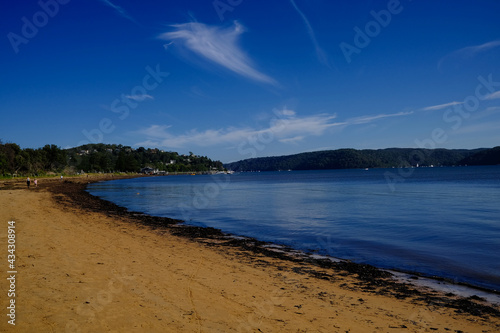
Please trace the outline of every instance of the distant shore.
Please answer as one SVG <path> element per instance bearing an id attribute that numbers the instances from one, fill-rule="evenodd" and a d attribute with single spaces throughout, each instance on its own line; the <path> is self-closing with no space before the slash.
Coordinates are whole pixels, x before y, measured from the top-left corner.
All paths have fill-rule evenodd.
<path id="1" fill-rule="evenodd" d="M 142 330 L 147 331 L 282 331 L 313 330 L 322 332 L 373 331 L 377 332 L 398 331 L 418 332 L 427 329 L 442 331 L 491 332 L 500 330 L 500 308 L 476 297 L 462 298 L 396 282 L 385 272 L 370 266 L 301 257 L 277 251 L 263 243 L 255 240 L 229 237 L 215 229 L 185 226 L 181 221 L 135 213 L 91 195 L 84 190 L 89 182 L 132 177 L 128 176 L 102 176 L 55 179 L 39 179 L 38 187 L 28 189 L 24 181 L 0 181 L 0 199 L 2 220 L 16 222 L 18 242 L 17 261 L 19 275 L 23 277 L 23 284 L 19 284 L 17 324 L 28 329 L 64 331 Z M 2 238 L 2 247 L 6 248 L 6 227 L 0 231 Z M 2 296 L 0 305 L 6 305 L 7 298 Z M 0 327 L 8 327 L 5 317 Z M 9 289 L 5 280 L 0 287 Z"/>

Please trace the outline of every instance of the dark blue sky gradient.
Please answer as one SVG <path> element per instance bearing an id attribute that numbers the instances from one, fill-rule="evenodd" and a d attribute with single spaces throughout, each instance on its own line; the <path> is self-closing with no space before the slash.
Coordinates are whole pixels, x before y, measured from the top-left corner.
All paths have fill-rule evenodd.
<path id="1" fill-rule="evenodd" d="M 417 147 L 423 143 L 428 147 L 461 148 L 493 147 L 500 144 L 500 1 L 367 1 L 287 0 L 271 1 L 229 0 L 167 1 L 43 0 L 2 2 L 0 14 L 0 113 L 0 140 L 34 148 L 53 143 L 65 148 L 88 142 L 100 142 L 160 148 L 185 153 L 189 151 L 227 162 L 250 157 L 288 154 L 322 149 L 355 148 Z M 38 24 L 36 35 L 26 24 Z"/>

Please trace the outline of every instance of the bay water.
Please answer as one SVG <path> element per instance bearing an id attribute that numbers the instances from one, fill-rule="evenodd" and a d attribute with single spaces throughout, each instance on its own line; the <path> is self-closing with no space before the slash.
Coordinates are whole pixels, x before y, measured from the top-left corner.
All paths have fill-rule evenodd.
<path id="1" fill-rule="evenodd" d="M 188 224 L 218 228 L 224 232 L 289 246 L 302 251 L 370 264 L 378 267 L 438 276 L 492 290 L 500 291 L 500 166 L 442 167 L 436 168 L 298 171 L 238 173 L 234 174 L 165 176 L 117 180 L 91 184 L 87 189 L 90 193 L 134 211 L 183 220 Z"/>

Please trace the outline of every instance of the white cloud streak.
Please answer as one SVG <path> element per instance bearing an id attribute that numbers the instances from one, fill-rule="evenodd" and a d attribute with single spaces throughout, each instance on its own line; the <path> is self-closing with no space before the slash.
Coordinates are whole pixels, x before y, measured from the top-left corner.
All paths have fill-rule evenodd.
<path id="1" fill-rule="evenodd" d="M 303 136 L 295 136 L 297 137 L 283 139 L 279 140 L 280 142 L 289 144 L 287 143 L 295 144 L 299 142 L 304 140 L 305 137 Z"/>
<path id="2" fill-rule="evenodd" d="M 320 63 L 328 67 L 330 67 L 326 54 L 323 50 L 319 45 L 316 38 L 315 33 L 308 19 L 307 18 L 300 9 L 299 9 L 294 0 L 290 0 L 290 1 L 294 8 L 298 13 L 301 17 L 304 22 L 310 38 L 315 48 L 315 51 L 318 59 Z"/>
<path id="3" fill-rule="evenodd" d="M 223 129 L 210 129 L 200 132 L 196 128 L 180 135 L 173 134 L 168 130 L 171 126 L 154 125 L 134 133 L 145 137 L 146 141 L 137 143 L 136 146 L 150 146 L 176 148 L 182 148 L 189 147 L 194 145 L 203 147 L 221 145 L 225 145 L 236 146 L 242 142 L 246 142 L 251 141 L 260 137 L 271 138 L 285 144 L 295 144 L 311 136 L 321 136 L 329 129 L 337 127 L 342 128 L 347 126 L 370 123 L 383 118 L 405 116 L 412 114 L 414 112 L 402 112 L 391 114 L 383 114 L 353 118 L 343 122 L 333 122 L 337 115 L 325 114 L 320 114 L 301 117 L 297 116 L 293 110 L 274 111 L 280 117 L 272 121 L 267 128 L 260 129 L 250 128 L 239 128 L 231 127 Z"/>
<path id="4" fill-rule="evenodd" d="M 101 2 L 110 7 L 114 9 L 118 14 L 124 18 L 129 20 L 134 23 L 139 25 L 137 21 L 132 17 L 121 7 L 112 3 L 111 1 L 107 0 L 100 0 Z"/>
<path id="5" fill-rule="evenodd" d="M 372 122 L 376 120 L 385 118 L 405 116 L 413 114 L 413 111 L 409 111 L 405 112 L 402 112 L 390 114 L 381 114 L 373 116 L 364 116 L 348 119 L 347 124 L 351 125 L 364 124 Z"/>
<path id="6" fill-rule="evenodd" d="M 490 94 L 485 97 L 485 99 L 489 100 L 500 99 L 500 91 L 496 91 L 496 92 Z"/>
<path id="7" fill-rule="evenodd" d="M 269 76 L 257 70 L 251 60 L 238 45 L 238 38 L 245 30 L 242 25 L 235 21 L 232 27 L 224 28 L 206 25 L 202 23 L 195 22 L 173 25 L 175 31 L 163 33 L 159 37 L 160 39 L 179 42 L 179 44 L 185 47 L 199 56 L 231 71 L 237 74 L 252 80 L 277 86 L 277 82 Z"/>
<path id="8" fill-rule="evenodd" d="M 453 101 L 453 102 L 437 105 L 425 107 L 420 109 L 422 111 L 434 111 L 438 110 L 445 109 L 452 106 L 459 105 L 463 104 L 463 102 L 459 102 Z"/>
<path id="9" fill-rule="evenodd" d="M 137 101 L 143 101 L 147 99 L 152 100 L 154 99 L 154 97 L 148 94 L 144 94 L 142 95 L 126 95 L 125 97 L 132 100 Z"/>
<path id="10" fill-rule="evenodd" d="M 454 54 L 461 55 L 465 57 L 471 57 L 481 52 L 484 52 L 496 47 L 500 46 L 500 40 L 496 40 L 494 41 L 488 42 L 480 45 L 472 46 L 463 48 L 453 52 Z"/>
<path id="11" fill-rule="evenodd" d="M 202 132 L 193 129 L 182 135 L 174 135 L 168 132 L 168 126 L 154 125 L 138 132 L 138 134 L 145 136 L 148 140 L 135 145 L 152 145 L 165 147 L 180 148 L 193 145 L 200 146 L 211 146 L 225 144 L 234 145 L 249 139 L 249 138 L 266 137 L 270 136 L 284 142 L 290 142 L 300 136 L 304 138 L 311 135 L 318 136 L 322 134 L 329 128 L 344 124 L 331 122 L 336 116 L 334 115 L 320 114 L 301 118 L 293 116 L 286 118 L 280 118 L 270 124 L 269 127 L 262 129 L 229 127 L 224 129 L 209 129 Z"/>
<path id="12" fill-rule="evenodd" d="M 438 64 L 438 69 L 441 69 L 444 62 L 450 59 L 454 58 L 459 60 L 463 60 L 472 58 L 478 54 L 484 52 L 488 51 L 492 49 L 500 46 L 500 40 L 496 40 L 479 45 L 471 46 L 460 49 L 452 52 L 441 58 Z"/>

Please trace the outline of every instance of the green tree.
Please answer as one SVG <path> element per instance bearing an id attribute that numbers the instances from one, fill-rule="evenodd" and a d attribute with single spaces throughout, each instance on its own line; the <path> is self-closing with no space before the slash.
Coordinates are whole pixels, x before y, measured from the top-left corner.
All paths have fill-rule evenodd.
<path id="1" fill-rule="evenodd" d="M 45 153 L 46 159 L 45 169 L 52 171 L 59 171 L 63 169 L 67 165 L 66 156 L 66 152 L 55 145 L 50 145 L 46 144 L 42 149 Z"/>

